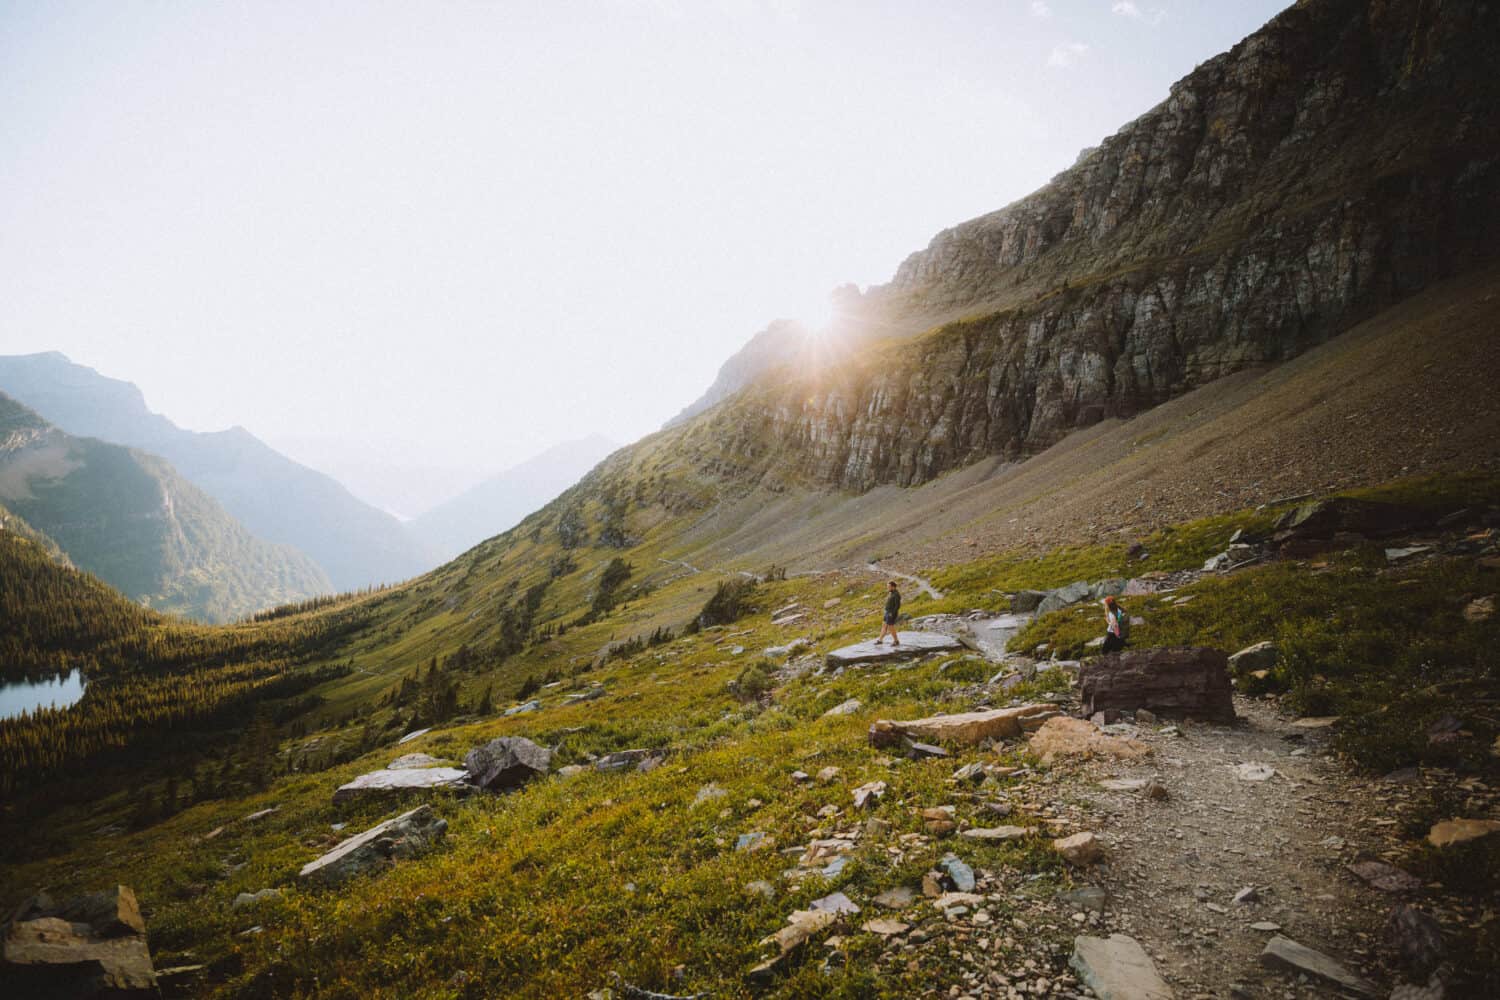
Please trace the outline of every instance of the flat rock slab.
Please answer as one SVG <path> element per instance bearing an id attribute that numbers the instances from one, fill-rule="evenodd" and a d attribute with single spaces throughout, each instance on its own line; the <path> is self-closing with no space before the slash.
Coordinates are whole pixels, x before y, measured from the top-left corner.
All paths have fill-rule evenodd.
<path id="1" fill-rule="evenodd" d="M 826 663 L 830 666 L 845 666 L 863 663 L 897 660 L 931 653 L 964 649 L 963 645 L 955 638 L 937 633 L 903 631 L 898 633 L 900 644 L 878 643 L 872 640 L 848 646 L 829 652 L 826 656 Z"/>
<path id="2" fill-rule="evenodd" d="M 369 772 L 336 789 L 332 798 L 336 804 L 363 798 L 442 789 L 466 789 L 467 771 L 450 767 L 427 767 Z"/>
<path id="3" fill-rule="evenodd" d="M 366 871 L 382 867 L 397 859 L 416 857 L 432 849 L 446 833 L 447 823 L 436 816 L 429 805 L 422 805 L 346 840 L 324 855 L 304 866 L 299 873 L 302 878 L 325 884 L 336 884 Z"/>
<path id="4" fill-rule="evenodd" d="M 1157 972 L 1151 959 L 1136 940 L 1124 934 L 1113 934 L 1108 938 L 1081 936 L 1075 938 L 1075 949 L 1069 964 L 1100 1000 L 1171 1000 L 1174 993 Z"/>
<path id="5" fill-rule="evenodd" d="M 1030 704 L 1012 708 L 934 716 L 915 720 L 878 720 L 870 726 L 869 739 L 872 745 L 879 747 L 898 745 L 903 738 L 949 745 L 976 745 L 988 739 L 1015 739 L 1037 730 L 1048 720 L 1060 714 L 1054 706 L 1047 704 Z"/>
<path id="6" fill-rule="evenodd" d="M 1260 957 L 1263 965 L 1293 972 L 1331 983 L 1361 995 L 1373 996 L 1377 993 L 1374 984 L 1351 972 L 1332 958 L 1277 933 L 1270 939 Z"/>

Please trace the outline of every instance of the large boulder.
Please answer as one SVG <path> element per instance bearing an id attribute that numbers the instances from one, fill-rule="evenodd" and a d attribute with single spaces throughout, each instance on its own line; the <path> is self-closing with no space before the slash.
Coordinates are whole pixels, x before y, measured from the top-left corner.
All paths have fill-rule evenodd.
<path id="1" fill-rule="evenodd" d="M 1030 704 L 1013 708 L 935 716 L 913 720 L 878 720 L 870 726 L 869 739 L 872 746 L 886 747 L 900 744 L 903 738 L 949 745 L 976 745 L 988 739 L 1014 739 L 1036 730 L 1048 719 L 1060 714 L 1053 705 Z"/>
<path id="2" fill-rule="evenodd" d="M 903 659 L 935 652 L 951 651 L 964 648 L 960 641 L 952 637 L 937 633 L 913 631 L 899 631 L 900 644 L 878 643 L 872 640 L 858 643 L 829 652 L 825 658 L 828 666 L 834 667 L 873 662 Z"/>
<path id="3" fill-rule="evenodd" d="M 1091 716 L 1104 710 L 1131 711 L 1146 709 L 1157 715 L 1192 718 L 1231 723 L 1235 718 L 1226 657 L 1221 651 L 1203 647 L 1160 647 L 1108 654 L 1080 667 L 1079 680 L 1083 715 Z"/>
<path id="4" fill-rule="evenodd" d="M 1077 603 L 1090 597 L 1093 588 L 1090 583 L 1083 581 L 1076 581 L 1063 587 L 1050 591 L 1036 608 L 1037 615 L 1043 615 Z"/>
<path id="5" fill-rule="evenodd" d="M 551 751 L 523 737 L 500 737 L 470 751 L 465 758 L 469 782 L 483 789 L 498 791 L 516 788 L 536 778 L 545 776 L 550 769 Z"/>
<path id="6" fill-rule="evenodd" d="M 1277 522 L 1275 539 L 1279 542 L 1294 540 L 1332 540 L 1336 535 L 1347 534 L 1375 538 L 1407 532 L 1421 527 L 1428 519 L 1418 510 L 1402 505 L 1340 497 L 1335 497 L 1303 504 L 1284 514 Z"/>
<path id="7" fill-rule="evenodd" d="M 312 882 L 327 885 L 338 884 L 365 872 L 386 867 L 396 860 L 416 857 L 433 849 L 446 833 L 448 822 L 436 816 L 430 805 L 422 805 L 346 840 L 327 853 L 303 867 L 299 876 Z"/>
<path id="8" fill-rule="evenodd" d="M 336 789 L 332 798 L 335 804 L 366 798 L 376 798 L 441 789 L 468 791 L 467 774 L 464 770 L 450 767 L 426 767 L 422 768 L 385 769 L 363 774 Z"/>
<path id="9" fill-rule="evenodd" d="M 74 898 L 59 904 L 43 892 L 23 904 L 4 927 L 4 940 L 0 947 L 0 979 L 5 995 L 50 1000 L 102 997 L 157 997 L 157 978 L 146 941 L 145 926 L 132 890 L 122 885 L 111 890 Z"/>

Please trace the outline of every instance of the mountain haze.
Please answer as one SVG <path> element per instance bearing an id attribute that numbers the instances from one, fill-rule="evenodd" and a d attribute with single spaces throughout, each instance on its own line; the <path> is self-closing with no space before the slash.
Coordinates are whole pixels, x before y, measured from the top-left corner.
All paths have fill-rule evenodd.
<path id="1" fill-rule="evenodd" d="M 207 433 L 184 430 L 164 416 L 149 411 L 140 390 L 132 383 L 110 378 L 54 352 L 0 358 L 0 388 L 66 432 L 142 449 L 165 458 L 184 476 L 221 503 L 253 533 L 268 540 L 295 546 L 313 558 L 339 591 L 404 579 L 422 572 L 435 562 L 394 517 L 359 500 L 332 478 L 285 457 L 241 427 Z"/>
<path id="2" fill-rule="evenodd" d="M 130 598 L 151 607 L 209 621 L 230 621 L 264 608 L 328 593 L 332 584 L 312 560 L 290 546 L 267 543 L 255 537 L 206 494 L 181 477 L 165 460 L 141 451 L 64 433 L 0 392 L 0 502 L 56 545 L 73 565 L 90 572 Z"/>
<path id="3" fill-rule="evenodd" d="M 490 478 L 408 522 L 405 527 L 442 560 L 450 559 L 481 541 L 511 528 L 528 514 L 542 507 L 575 482 L 616 448 L 616 444 L 598 434 L 589 437 L 559 444 L 524 462 Z"/>

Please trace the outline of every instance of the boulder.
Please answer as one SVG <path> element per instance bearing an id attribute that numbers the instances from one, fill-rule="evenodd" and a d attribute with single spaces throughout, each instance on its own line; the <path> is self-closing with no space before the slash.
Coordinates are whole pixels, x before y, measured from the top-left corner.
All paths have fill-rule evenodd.
<path id="1" fill-rule="evenodd" d="M 823 713 L 823 717 L 849 715 L 858 712 L 863 705 L 858 698 L 851 698 L 829 709 Z"/>
<path id="2" fill-rule="evenodd" d="M 470 783 L 486 790 L 501 791 L 519 787 L 527 782 L 546 775 L 550 768 L 551 752 L 524 737 L 500 737 L 470 751 L 465 758 Z"/>
<path id="3" fill-rule="evenodd" d="M 1420 511 L 1402 505 L 1338 497 L 1304 503 L 1281 516 L 1276 525 L 1278 542 L 1293 540 L 1332 540 L 1335 535 L 1348 534 L 1377 538 L 1410 531 L 1422 526 L 1426 519 Z"/>
<path id="4" fill-rule="evenodd" d="M 1386 934 L 1401 958 L 1405 970 L 1420 980 L 1432 973 L 1442 961 L 1444 949 L 1442 929 L 1436 919 L 1424 911 L 1408 906 L 1396 906 L 1386 922 Z"/>
<path id="5" fill-rule="evenodd" d="M 1082 665 L 1079 670 L 1079 684 L 1083 715 L 1110 710 L 1133 711 L 1144 708 L 1159 716 L 1189 717 L 1227 723 L 1235 720 L 1226 656 L 1222 652 L 1204 647 L 1162 647 L 1111 653 Z"/>
<path id="6" fill-rule="evenodd" d="M 1092 588 L 1088 582 L 1077 581 L 1066 586 L 1050 591 L 1036 607 L 1036 612 L 1039 616 L 1077 603 L 1090 597 Z"/>
<path id="7" fill-rule="evenodd" d="M 1271 968 L 1277 968 L 1333 984 L 1340 988 L 1365 996 L 1374 996 L 1376 992 L 1373 984 L 1348 970 L 1333 958 L 1278 934 L 1269 940 L 1260 956 L 1262 964 Z"/>
<path id="8" fill-rule="evenodd" d="M 1126 935 L 1116 933 L 1107 938 L 1077 936 L 1070 964 L 1081 980 L 1101 1000 L 1171 1000 L 1174 993 L 1157 972 L 1153 962 L 1136 940 Z"/>
<path id="9" fill-rule="evenodd" d="M 885 747 L 900 744 L 903 738 L 950 745 L 976 745 L 988 739 L 1014 739 L 1040 728 L 1046 721 L 1060 714 L 1054 706 L 1046 704 L 1029 704 L 1020 707 L 935 716 L 914 720 L 878 720 L 870 726 L 869 739 L 872 746 Z"/>
<path id="10" fill-rule="evenodd" d="M 1152 752 L 1149 746 L 1137 740 L 1107 735 L 1091 722 L 1064 716 L 1049 719 L 1029 740 L 1032 751 L 1038 754 L 1044 764 L 1050 764 L 1061 757 L 1092 757 L 1099 756 L 1130 760 L 1142 758 Z"/>
<path id="11" fill-rule="evenodd" d="M 1048 595 L 1046 591 L 1028 590 L 1022 590 L 1011 597 L 1011 611 L 1018 613 L 1034 613 L 1041 603 Z"/>
<path id="12" fill-rule="evenodd" d="M 655 758 L 664 758 L 667 751 L 659 749 L 639 748 L 612 752 L 602 756 L 594 762 L 593 766 L 598 772 L 609 773 L 631 769 L 650 770 L 647 762 Z M 545 773 L 544 767 L 541 773 Z"/>
<path id="13" fill-rule="evenodd" d="M 1263 641 L 1241 650 L 1228 658 L 1228 666 L 1235 674 L 1270 669 L 1275 666 L 1279 654 L 1275 642 Z"/>
<path id="14" fill-rule="evenodd" d="M 6 996 L 35 998 L 158 997 L 157 978 L 146 941 L 145 926 L 132 890 L 122 884 L 109 891 L 73 898 L 60 905 L 43 892 L 22 905 L 4 927 L 4 939 L 0 946 L 0 978 Z"/>
<path id="15" fill-rule="evenodd" d="M 395 860 L 415 857 L 430 852 L 444 836 L 447 828 L 446 821 L 436 816 L 429 805 L 422 805 L 346 840 L 327 853 L 304 866 L 299 873 L 301 877 L 315 883 L 326 885 L 338 884 L 364 872 L 386 867 Z"/>
<path id="16" fill-rule="evenodd" d="M 333 803 L 338 804 L 358 799 L 389 796 L 440 789 L 467 791 L 467 772 L 461 769 L 446 767 L 429 767 L 392 770 L 387 769 L 363 774 L 336 789 L 333 795 Z"/>
<path id="17" fill-rule="evenodd" d="M 899 644 L 881 643 L 871 640 L 851 645 L 829 652 L 826 656 L 826 664 L 831 667 L 846 666 L 863 663 L 895 660 L 923 655 L 929 653 L 964 649 L 963 644 L 955 638 L 938 633 L 907 631 L 899 631 Z"/>
<path id="18" fill-rule="evenodd" d="M 267 900 L 277 898 L 281 895 L 281 890 L 277 888 L 266 888 L 253 893 L 247 892 L 240 892 L 231 904 L 231 910 L 237 910 L 256 905 Z"/>

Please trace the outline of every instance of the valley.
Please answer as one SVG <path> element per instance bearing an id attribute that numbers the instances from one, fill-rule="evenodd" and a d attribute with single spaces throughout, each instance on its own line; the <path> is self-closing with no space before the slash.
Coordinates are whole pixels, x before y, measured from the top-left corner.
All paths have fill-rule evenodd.
<path id="1" fill-rule="evenodd" d="M 709 391 L 659 430 L 623 447 L 588 438 L 503 474 L 419 520 L 403 525 L 240 430 L 199 436 L 147 410 L 139 390 L 47 353 L 1 361 L 0 442 L 0 687 L 78 681 L 77 701 L 0 717 L 0 992 L 42 996 L 670 1000 L 711 997 L 1137 1000 L 1356 997 L 1426 1000 L 1500 996 L 1500 659 L 1493 640 L 1500 583 L 1500 165 L 1493 5 L 1307 0 L 1189 74 L 1160 102 L 1023 200 L 940 232 L 883 286 L 839 293 L 835 325 L 820 338 L 778 320 L 723 365 Z M 889 581 L 901 589 L 900 648 L 874 644 Z M 422 573 L 424 544 L 452 558 Z"/>

